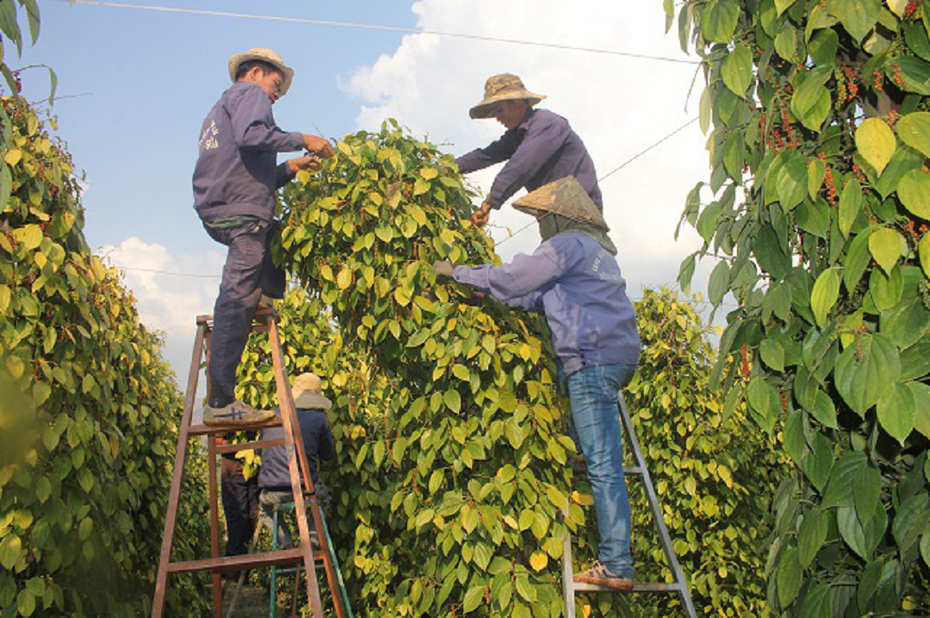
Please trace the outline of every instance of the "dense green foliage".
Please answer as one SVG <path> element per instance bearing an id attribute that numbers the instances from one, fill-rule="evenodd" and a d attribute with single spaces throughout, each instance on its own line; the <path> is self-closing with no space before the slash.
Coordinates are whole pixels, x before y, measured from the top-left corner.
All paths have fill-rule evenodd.
<path id="1" fill-rule="evenodd" d="M 930 465 L 926 464 L 930 428 L 930 286 L 930 201 L 930 4 L 925 0 L 715 0 L 685 2 L 678 14 L 682 48 L 692 43 L 703 59 L 707 86 L 701 99 L 701 118 L 711 152 L 710 204 L 701 204 L 702 183 L 691 193 L 683 216 L 704 238 L 704 247 L 682 264 L 682 285 L 689 283 L 696 257 L 721 256 L 709 280 L 709 299 L 716 305 L 730 292 L 739 304 L 722 336 L 718 377 L 735 399 L 744 397 L 763 431 L 784 426 L 784 448 L 798 470 L 779 490 L 774 504 L 775 528 L 767 569 L 769 602 L 779 611 L 801 616 L 884 614 L 901 610 L 930 615 Z M 665 0 L 670 25 L 675 15 L 672 1 Z"/>
<path id="2" fill-rule="evenodd" d="M 284 264 L 305 281 L 307 291 L 293 290 L 278 307 L 288 372 L 317 372 L 334 404 L 330 417 L 337 443 L 337 462 L 321 466 L 321 476 L 333 491 L 334 505 L 328 517 L 356 610 L 367 615 L 496 615 L 561 613 L 558 570 L 564 525 L 557 511 L 571 495 L 574 528 L 592 499 L 567 463 L 574 450 L 561 425 L 566 403 L 556 398 L 545 327 L 490 301 L 467 305 L 468 290 L 434 280 L 430 265 L 439 255 L 473 263 L 495 261 L 484 235 L 462 221 L 471 209 L 459 176 L 431 145 L 418 142 L 392 127 L 379 133 L 348 136 L 337 159 L 317 176 L 306 176 L 286 193 L 288 223 L 282 238 Z M 662 492 L 666 515 L 686 570 L 694 577 L 698 605 L 725 613 L 762 612 L 765 515 L 779 466 L 765 437 L 752 433 L 739 409 L 728 413 L 706 387 L 712 362 L 705 329 L 689 304 L 665 293 L 648 293 L 638 308 L 641 331 L 648 350 L 628 396 Z M 240 368 L 239 395 L 259 406 L 275 405 L 273 379 L 263 338 L 254 338 Z M 634 546 L 642 578 L 666 577 L 650 514 L 632 479 L 636 536 Z M 582 608 L 597 615 L 656 615 L 656 598 L 648 597 L 627 608 L 619 597 L 578 598 Z M 596 539 L 592 508 L 587 510 L 587 534 L 575 529 L 576 569 L 590 564 Z M 674 614 L 674 600 L 662 609 Z"/>
<path id="3" fill-rule="evenodd" d="M 369 372 L 335 373 L 329 381 L 338 390 L 354 380 L 379 385 L 369 397 L 350 397 L 347 423 L 369 406 L 378 406 L 377 423 L 365 416 L 348 435 L 340 430 L 341 463 L 357 482 L 342 477 L 335 486 L 357 488 L 358 496 L 340 496 L 339 502 L 350 513 L 332 518 L 338 535 L 354 539 L 353 562 L 362 585 L 358 610 L 365 615 L 410 615 L 478 612 L 495 615 L 559 615 L 561 608 L 556 565 L 566 524 L 559 513 L 571 492 L 571 469 L 564 465 L 573 447 L 561 430 L 562 413 L 552 387 L 554 373 L 536 323 L 496 305 L 466 305 L 457 286 L 437 285 L 431 265 L 435 259 L 480 263 L 493 260 L 486 235 L 464 223 L 471 206 L 450 158 L 392 128 L 377 134 L 360 133 L 340 143 L 338 157 L 311 181 L 286 193 L 287 221 L 281 241 L 285 265 L 330 309 L 342 340 L 365 348 Z M 583 511 L 574 503 L 572 527 L 583 519 Z"/>
<path id="4" fill-rule="evenodd" d="M 772 438 L 759 432 L 745 413 L 745 407 L 725 408 L 717 391 L 709 388 L 709 376 L 715 359 L 707 329 L 692 304 L 669 290 L 647 291 L 636 305 L 638 327 L 644 348 L 637 374 L 626 390 L 626 397 L 665 515 L 675 550 L 691 585 L 691 593 L 699 615 L 742 616 L 767 615 L 764 568 L 769 530 L 765 520 L 772 494 L 788 472 Z M 635 547 L 638 559 L 638 576 L 644 581 L 672 581 L 669 569 L 654 567 L 665 563 L 652 516 L 636 478 L 629 479 L 633 510 Z M 669 607 L 679 605 L 675 597 L 634 596 L 638 616 L 675 615 Z"/>
<path id="5" fill-rule="evenodd" d="M 161 339 L 140 324 L 134 301 L 111 270 L 89 251 L 83 236 L 79 188 L 68 153 L 46 131 L 38 116 L 21 98 L 0 98 L 0 103 L 12 122 L 5 129 L 0 195 L 0 411 L 0 606 L 24 616 L 40 613 L 63 615 L 135 614 L 150 600 L 157 562 L 182 399 L 167 364 L 161 358 Z M 180 515 L 180 542 L 175 556 L 188 556 L 205 538 L 203 475 L 187 487 L 194 495 Z M 173 607 L 197 608 L 199 603 L 188 580 L 177 579 L 170 594 Z"/>

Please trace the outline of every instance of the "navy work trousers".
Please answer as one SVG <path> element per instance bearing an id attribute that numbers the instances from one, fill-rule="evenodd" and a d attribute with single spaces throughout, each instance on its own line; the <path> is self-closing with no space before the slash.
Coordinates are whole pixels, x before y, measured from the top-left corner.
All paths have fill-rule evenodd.
<path id="1" fill-rule="evenodd" d="M 208 372 L 210 395 L 208 404 L 213 405 L 225 405 L 233 400 L 236 381 L 236 371 L 251 330 L 251 325 L 262 294 L 275 298 L 282 298 L 285 287 L 285 275 L 282 269 L 275 266 L 271 257 L 271 243 L 280 230 L 276 221 L 255 221 L 239 227 L 220 229 L 205 227 L 210 237 L 229 248 L 215 305 L 213 330 L 210 342 L 210 354 Z"/>
<path id="2" fill-rule="evenodd" d="M 234 475 L 222 475 L 221 480 L 221 491 L 223 506 L 227 527 L 227 541 L 225 555 L 230 556 L 247 554 L 258 516 L 259 500 L 260 489 L 257 482 L 257 475 L 247 480 L 239 473 Z"/>

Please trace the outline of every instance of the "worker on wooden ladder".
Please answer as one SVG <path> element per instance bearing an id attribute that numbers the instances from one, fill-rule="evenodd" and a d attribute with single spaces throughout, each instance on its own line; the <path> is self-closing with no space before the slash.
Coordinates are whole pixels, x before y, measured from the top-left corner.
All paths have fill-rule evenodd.
<path id="1" fill-rule="evenodd" d="M 510 265 L 454 266 L 445 261 L 434 263 L 435 272 L 477 289 L 513 307 L 544 313 L 552 333 L 553 345 L 569 391 L 574 439 L 584 455 L 595 504 L 600 535 L 599 558 L 592 568 L 575 576 L 575 581 L 600 585 L 619 590 L 630 590 L 633 585 L 633 559 L 630 546 L 630 510 L 623 468 L 623 450 L 618 409 L 618 391 L 633 378 L 641 347 L 632 304 L 626 293 L 626 284 L 614 255 L 618 252 L 607 234 L 608 226 L 592 200 L 573 176 L 543 186 L 516 202 L 513 207 L 537 217 L 543 242 L 532 255 L 518 254 Z"/>
<path id="2" fill-rule="evenodd" d="M 229 58 L 228 69 L 233 85 L 225 91 L 203 122 L 199 143 L 199 155 L 193 177 L 194 206 L 211 238 L 229 248 L 214 310 L 209 367 L 209 396 L 203 419 L 206 425 L 247 425 L 270 420 L 275 414 L 270 410 L 259 411 L 234 398 L 235 374 L 263 293 L 272 298 L 282 298 L 285 287 L 285 274 L 271 261 L 270 246 L 280 227 L 274 219 L 275 191 L 294 178 L 298 170 L 319 169 L 319 157 L 332 157 L 333 151 L 326 138 L 295 132 L 285 132 L 276 125 L 271 107 L 290 87 L 294 73 L 273 50 L 255 48 Z M 277 164 L 277 153 L 303 150 L 312 153 Z"/>

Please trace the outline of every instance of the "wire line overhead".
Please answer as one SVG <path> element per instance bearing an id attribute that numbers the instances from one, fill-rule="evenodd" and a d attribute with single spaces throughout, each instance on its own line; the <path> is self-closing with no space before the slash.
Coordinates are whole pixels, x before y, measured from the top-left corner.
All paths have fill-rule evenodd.
<path id="1" fill-rule="evenodd" d="M 639 59 L 690 65 L 700 65 L 699 61 L 606 49 L 567 45 L 517 39 L 407 27 L 359 23 L 317 19 L 244 13 L 179 7 L 168 7 L 153 5 L 140 5 L 128 3 L 99 0 L 59 0 L 71 4 L 87 5 L 99 7 L 120 8 L 170 13 L 257 20 L 266 21 L 328 26 L 435 36 L 441 36 L 471 40 L 503 43 L 616 56 Z"/>

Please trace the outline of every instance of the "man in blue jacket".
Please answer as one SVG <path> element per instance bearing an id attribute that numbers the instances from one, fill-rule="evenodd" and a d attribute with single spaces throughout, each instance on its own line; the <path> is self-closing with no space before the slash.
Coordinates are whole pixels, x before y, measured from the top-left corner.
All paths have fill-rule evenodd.
<path id="1" fill-rule="evenodd" d="M 293 393 L 300 431 L 318 502 L 323 511 L 329 510 L 330 496 L 327 488 L 318 478 L 317 459 L 330 460 L 336 456 L 334 439 L 326 415 L 333 403 L 322 394 L 320 378 L 313 373 L 304 373 L 294 380 Z M 273 510 L 276 504 L 293 500 L 287 453 L 284 445 L 265 449 L 261 452 L 262 464 L 258 477 L 258 484 L 262 491 L 259 497 L 262 519 L 271 530 Z M 287 524 L 279 519 L 278 539 L 280 547 L 288 547 L 293 543 Z M 262 440 L 274 440 L 284 438 L 284 430 L 281 426 L 262 430 Z M 315 531 L 311 529 L 311 537 L 315 537 Z"/>
<path id="2" fill-rule="evenodd" d="M 484 99 L 469 110 L 472 119 L 494 118 L 507 129 L 502 137 L 485 148 L 475 150 L 458 158 L 457 162 L 460 172 L 468 173 L 486 168 L 503 161 L 508 161 L 495 178 L 489 194 L 479 209 L 472 215 L 472 222 L 481 227 L 487 223 L 491 209 L 498 209 L 522 187 L 532 191 L 544 185 L 568 176 L 574 176 L 600 211 L 604 208 L 594 165 L 581 139 L 572 129 L 566 119 L 547 110 L 532 109 L 545 97 L 527 90 L 518 76 L 510 74 L 501 74 L 490 77 L 486 82 Z"/>
<path id="3" fill-rule="evenodd" d="M 252 320 L 263 294 L 272 298 L 282 298 L 285 286 L 285 274 L 271 261 L 270 246 L 279 228 L 274 218 L 275 191 L 291 180 L 299 170 L 320 168 L 319 157 L 330 157 L 334 153 L 328 141 L 320 137 L 282 130 L 276 125 L 271 106 L 288 91 L 294 71 L 272 50 L 256 48 L 230 58 L 228 68 L 233 84 L 221 97 L 204 120 L 199 141 L 199 155 L 193 176 L 194 206 L 210 237 L 229 248 L 215 309 L 208 373 L 209 395 L 203 423 L 210 425 L 246 425 L 267 421 L 274 416 L 273 411 L 258 411 L 234 399 L 235 373 L 250 332 Z M 277 164 L 277 153 L 298 151 L 305 149 L 312 155 L 299 157 Z"/>
<path id="4" fill-rule="evenodd" d="M 543 187 L 517 201 L 514 207 L 537 217 L 543 242 L 532 255 L 519 254 L 509 265 L 453 266 L 448 262 L 434 263 L 436 273 L 490 294 L 498 301 L 522 309 L 544 313 L 551 330 L 553 347 L 570 396 L 572 433 L 584 456 L 594 499 L 600 536 L 599 559 L 590 570 L 577 575 L 574 580 L 624 590 L 632 589 L 633 559 L 630 548 L 630 510 L 623 469 L 623 454 L 617 392 L 633 378 L 641 349 L 633 306 L 626 293 L 626 284 L 614 255 L 617 251 L 607 234 L 607 224 L 582 185 L 570 176 Z"/>

